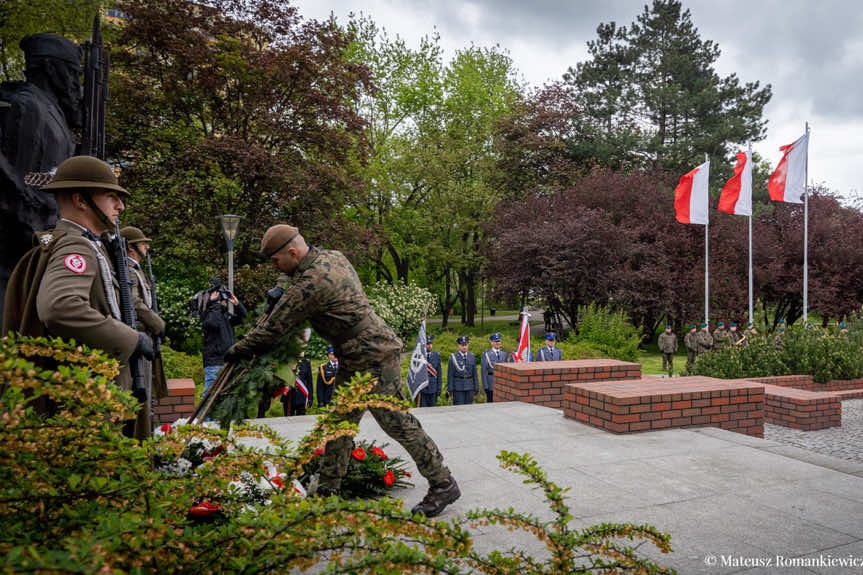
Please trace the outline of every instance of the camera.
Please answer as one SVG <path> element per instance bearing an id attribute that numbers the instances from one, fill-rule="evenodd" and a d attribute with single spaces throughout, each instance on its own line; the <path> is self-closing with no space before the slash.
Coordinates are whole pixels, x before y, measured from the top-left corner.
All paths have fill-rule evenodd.
<path id="1" fill-rule="evenodd" d="M 209 279 L 210 287 L 209 292 L 217 291 L 218 289 L 219 295 L 219 300 L 230 300 L 230 293 L 228 289 L 224 286 L 222 284 L 221 278 L 214 277 Z"/>

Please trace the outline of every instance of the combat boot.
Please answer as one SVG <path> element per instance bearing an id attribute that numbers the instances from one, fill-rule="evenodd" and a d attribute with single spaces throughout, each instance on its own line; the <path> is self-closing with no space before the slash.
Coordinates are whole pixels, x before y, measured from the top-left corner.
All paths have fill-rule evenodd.
<path id="1" fill-rule="evenodd" d="M 445 508 L 448 505 L 459 499 L 461 493 L 454 477 L 451 474 L 444 482 L 434 485 L 430 485 L 429 490 L 421 502 L 416 505 L 411 509 L 411 513 L 421 513 L 428 517 L 434 517 L 440 514 Z"/>

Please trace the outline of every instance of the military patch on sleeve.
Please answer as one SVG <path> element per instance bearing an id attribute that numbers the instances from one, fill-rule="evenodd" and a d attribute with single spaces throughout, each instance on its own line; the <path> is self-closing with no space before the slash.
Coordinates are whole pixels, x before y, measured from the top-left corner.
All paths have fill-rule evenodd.
<path id="1" fill-rule="evenodd" d="M 87 268 L 87 264 L 86 260 L 82 255 L 76 254 L 69 254 L 64 260 L 65 267 L 74 273 L 79 274 L 83 274 Z"/>

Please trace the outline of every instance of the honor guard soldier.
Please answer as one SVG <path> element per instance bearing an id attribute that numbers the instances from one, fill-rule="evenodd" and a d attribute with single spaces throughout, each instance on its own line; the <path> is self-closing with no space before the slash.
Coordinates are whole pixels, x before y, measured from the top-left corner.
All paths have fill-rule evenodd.
<path id="1" fill-rule="evenodd" d="M 139 331 L 145 331 L 151 339 L 161 337 L 165 329 L 165 322 L 154 310 L 153 292 L 146 272 L 142 269 L 141 262 L 145 261 L 150 249 L 151 240 L 137 227 L 128 226 L 121 229 L 119 234 L 127 240 L 127 260 L 133 285 L 132 289 Z M 143 360 L 143 367 L 145 379 L 148 388 L 152 387 L 154 398 L 161 398 L 167 396 L 167 385 L 162 371 L 155 372 L 153 363 L 148 360 Z"/>
<path id="2" fill-rule="evenodd" d="M 481 361 L 481 380 L 483 388 L 485 392 L 487 402 L 492 404 L 493 400 L 494 367 L 496 363 L 501 362 L 505 363 L 508 353 L 501 349 L 502 339 L 502 334 L 495 333 L 490 336 L 491 348 L 487 350 L 482 354 Z"/>
<path id="3" fill-rule="evenodd" d="M 735 346 L 739 346 L 741 341 L 744 339 L 744 334 L 738 331 L 736 322 L 729 323 L 729 330 L 728 335 L 730 343 Z"/>
<path id="4" fill-rule="evenodd" d="M 711 350 L 714 344 L 714 340 L 709 331 L 709 327 L 707 323 L 701 323 L 701 330 L 696 333 L 695 341 L 696 345 L 696 356 Z"/>
<path id="5" fill-rule="evenodd" d="M 281 337 L 308 320 L 316 333 L 331 342 L 341 362 L 333 386 L 345 385 L 356 373 L 370 373 L 376 381 L 370 392 L 405 399 L 400 358 L 402 343 L 391 329 L 372 309 L 355 269 L 341 252 L 309 246 L 297 228 L 287 225 L 275 225 L 266 231 L 261 243 L 261 252 L 282 272 L 291 274 L 291 280 L 272 312 L 229 351 L 226 359 L 231 362 L 268 349 Z M 382 429 L 409 453 L 419 472 L 429 481 L 429 489 L 422 501 L 411 509 L 411 513 L 421 513 L 429 517 L 435 516 L 460 497 L 460 490 L 435 443 L 425 432 L 417 419 L 409 412 L 374 407 L 369 410 Z M 318 495 L 336 495 L 347 470 L 352 440 L 345 436 L 328 442 L 320 463 Z M 345 414 L 335 414 L 336 418 L 358 425 L 365 410 L 356 410 Z"/>
<path id="6" fill-rule="evenodd" d="M 779 351 L 781 351 L 783 347 L 783 342 L 785 335 L 785 322 L 784 320 L 779 323 L 777 328 L 777 332 L 773 340 L 774 348 Z"/>
<path id="7" fill-rule="evenodd" d="M 297 369 L 295 386 L 291 388 L 287 394 L 282 395 L 281 400 L 283 404 L 283 411 L 285 416 L 305 415 L 307 407 L 313 402 L 313 388 L 312 383 L 313 379 L 310 361 L 303 356 L 297 364 Z"/>
<path id="8" fill-rule="evenodd" d="M 556 335 L 553 331 L 545 334 L 545 341 L 546 345 L 540 349 L 536 355 L 536 362 L 547 361 L 562 361 L 562 351 L 556 347 Z"/>
<path id="9" fill-rule="evenodd" d="M 691 324 L 689 332 L 684 336 L 684 342 L 687 352 L 687 372 L 691 372 L 697 355 L 697 345 L 696 341 L 697 337 L 697 328 L 695 324 Z"/>
<path id="10" fill-rule="evenodd" d="M 715 350 L 720 350 L 729 343 L 729 336 L 728 332 L 725 327 L 724 322 L 718 321 L 716 331 L 715 329 L 713 333 L 713 346 Z"/>
<path id="11" fill-rule="evenodd" d="M 41 189 L 53 193 L 59 208 L 60 219 L 53 230 L 37 234 L 47 264 L 35 290 L 36 324 L 21 325 L 23 333 L 74 339 L 90 347 L 100 349 L 119 361 L 122 367 L 115 381 L 124 389 L 132 390 L 132 378 L 128 363 L 133 354 L 153 359 L 152 342 L 147 335 L 123 323 L 119 303 L 119 289 L 102 236 L 124 209 L 123 199 L 131 194 L 120 186 L 112 170 L 105 162 L 91 156 L 75 156 L 60 164 L 51 183 Z M 31 294 L 18 294 L 10 289 L 6 301 L 6 316 L 13 309 L 27 310 L 33 303 Z M 148 413 L 141 409 L 134 429 L 126 428 L 127 433 L 141 439 L 149 436 Z M 17 268 L 9 285 L 16 285 Z"/>
<path id="12" fill-rule="evenodd" d="M 320 365 L 318 369 L 317 384 L 316 389 L 319 407 L 323 407 L 327 406 L 331 403 L 333 395 L 335 379 L 338 372 L 338 360 L 336 356 L 334 347 L 331 346 L 327 348 L 328 361 Z"/>
<path id="13" fill-rule="evenodd" d="M 448 361 L 447 389 L 453 398 L 453 405 L 473 404 L 474 395 L 478 390 L 477 367 L 475 357 L 472 353 L 468 351 L 469 340 L 468 336 L 460 336 L 457 340 L 459 351 L 452 353 Z"/>
<path id="14" fill-rule="evenodd" d="M 757 330 L 752 321 L 748 322 L 746 330 L 744 332 L 744 340 L 742 345 L 746 345 L 759 335 Z"/>
<path id="15" fill-rule="evenodd" d="M 670 378 L 673 374 L 673 358 L 678 349 L 678 343 L 676 334 L 672 333 L 672 325 L 666 325 L 663 333 L 659 335 L 658 342 L 658 346 L 662 356 L 663 365 L 662 369 L 667 372 Z"/>
<path id="16" fill-rule="evenodd" d="M 433 349 L 434 336 L 427 336 L 426 341 L 426 354 L 428 377 L 428 385 L 420 391 L 420 407 L 428 407 L 435 406 L 442 390 L 442 363 L 440 353 Z"/>

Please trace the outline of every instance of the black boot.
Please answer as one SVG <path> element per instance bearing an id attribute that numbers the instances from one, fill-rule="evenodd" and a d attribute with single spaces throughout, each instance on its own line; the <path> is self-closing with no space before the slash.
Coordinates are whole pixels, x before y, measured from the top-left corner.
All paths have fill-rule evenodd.
<path id="1" fill-rule="evenodd" d="M 423 500 L 412 508 L 411 513 L 421 513 L 428 517 L 434 517 L 440 514 L 445 508 L 448 505 L 459 499 L 461 494 L 458 486 L 453 476 L 451 474 L 446 481 L 436 485 L 430 485 L 429 489 Z"/>

